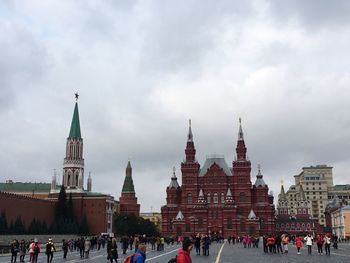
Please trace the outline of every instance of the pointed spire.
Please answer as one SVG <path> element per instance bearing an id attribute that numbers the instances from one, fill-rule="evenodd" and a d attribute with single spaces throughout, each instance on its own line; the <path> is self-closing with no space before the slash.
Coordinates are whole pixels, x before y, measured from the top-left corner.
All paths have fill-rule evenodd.
<path id="1" fill-rule="evenodd" d="M 89 174 L 87 182 L 87 191 L 90 192 L 92 191 L 92 183 L 91 172 L 89 172 Z"/>
<path id="2" fill-rule="evenodd" d="M 203 191 L 201 188 L 198 195 L 198 202 L 199 204 L 203 204 L 206 203 L 206 202 Z"/>
<path id="3" fill-rule="evenodd" d="M 287 201 L 287 200 L 283 184 L 283 179 L 281 182 L 281 189 L 279 197 L 279 201 Z"/>
<path id="4" fill-rule="evenodd" d="M 178 220 L 184 220 L 184 216 L 181 211 L 180 209 L 175 219 Z"/>
<path id="5" fill-rule="evenodd" d="M 254 211 L 253 210 L 252 208 L 248 216 L 248 219 L 253 220 L 251 219 L 256 219 L 256 215 Z"/>
<path id="6" fill-rule="evenodd" d="M 259 163 L 258 168 L 258 173 L 256 177 L 257 177 L 255 184 L 254 184 L 256 187 L 261 186 L 263 187 L 267 185 L 266 184 L 263 179 L 263 176 L 261 172 L 261 166 Z"/>
<path id="7" fill-rule="evenodd" d="M 173 188 L 178 189 L 180 187 L 177 181 L 177 178 L 175 172 L 175 167 L 173 167 L 173 176 L 172 174 L 170 185 L 168 187 L 169 189 Z"/>
<path id="8" fill-rule="evenodd" d="M 238 138 L 236 150 L 237 157 L 237 161 L 247 161 L 248 159 L 246 154 L 247 150 L 246 146 L 245 145 L 243 132 L 241 122 L 241 118 L 239 118 L 239 127 Z"/>
<path id="9" fill-rule="evenodd" d="M 57 178 L 56 173 L 56 169 L 54 169 L 54 174 L 52 178 L 51 187 L 51 192 L 56 190 L 56 184 Z"/>
<path id="10" fill-rule="evenodd" d="M 193 140 L 193 136 L 191 128 L 191 118 L 189 121 L 189 125 L 188 138 L 188 142 L 192 142 Z"/>
<path id="11" fill-rule="evenodd" d="M 73 116 L 70 129 L 69 138 L 71 138 L 80 139 L 81 137 L 80 122 L 79 117 L 78 104 L 76 101 L 75 106 Z"/>
<path id="12" fill-rule="evenodd" d="M 227 203 L 234 203 L 234 202 L 230 188 L 228 188 L 225 201 Z"/>
<path id="13" fill-rule="evenodd" d="M 239 127 L 238 140 L 244 140 L 244 136 L 241 123 L 241 118 L 239 118 L 239 122 L 240 126 Z"/>
<path id="14" fill-rule="evenodd" d="M 131 163 L 129 160 L 126 169 L 126 174 L 123 185 L 122 192 L 135 192 L 134 187 L 132 176 L 132 170 Z"/>
<path id="15" fill-rule="evenodd" d="M 194 146 L 193 137 L 191 126 L 191 120 L 189 120 L 189 129 L 187 138 L 187 142 L 185 152 L 186 158 L 186 162 L 190 162 L 192 163 L 196 161 L 195 158 L 196 151 Z"/>

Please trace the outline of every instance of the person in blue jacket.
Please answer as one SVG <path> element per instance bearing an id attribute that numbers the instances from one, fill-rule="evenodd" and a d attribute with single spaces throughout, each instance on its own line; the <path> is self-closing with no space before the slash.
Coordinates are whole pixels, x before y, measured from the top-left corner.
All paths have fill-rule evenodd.
<path id="1" fill-rule="evenodd" d="M 133 258 L 133 263 L 144 263 L 146 259 L 146 245 L 144 244 L 139 244 L 138 249 Z"/>

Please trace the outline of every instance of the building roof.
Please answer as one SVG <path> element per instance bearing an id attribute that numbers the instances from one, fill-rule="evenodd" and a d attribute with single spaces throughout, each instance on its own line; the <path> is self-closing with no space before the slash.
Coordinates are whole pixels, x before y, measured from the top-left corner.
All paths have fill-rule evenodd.
<path id="1" fill-rule="evenodd" d="M 331 202 L 327 204 L 327 208 L 337 208 L 341 207 L 342 203 L 342 202 L 337 195 L 334 195 L 333 199 L 330 201 Z"/>
<path id="2" fill-rule="evenodd" d="M 208 156 L 203 166 L 200 171 L 199 176 L 204 176 L 214 163 L 215 164 L 216 164 L 222 168 L 224 172 L 227 176 L 232 176 L 232 173 L 227 164 L 223 156 L 214 155 L 212 156 Z"/>
<path id="3" fill-rule="evenodd" d="M 5 183 L 0 183 L 0 191 L 34 191 L 32 190 L 36 191 L 49 192 L 51 188 L 51 183 L 35 183 L 11 182 L 7 182 Z"/>
<path id="4" fill-rule="evenodd" d="M 333 190 L 337 191 L 350 190 L 350 184 L 347 184 L 343 185 L 334 185 Z"/>
<path id="5" fill-rule="evenodd" d="M 260 165 L 259 166 L 259 167 L 256 181 L 254 185 L 257 187 L 260 186 L 265 187 L 266 185 L 266 184 L 263 179 L 263 176 L 261 172 Z"/>
<path id="6" fill-rule="evenodd" d="M 180 187 L 177 181 L 177 178 L 175 172 L 175 168 L 174 166 L 173 172 L 173 176 L 171 177 L 171 181 L 168 187 L 169 189 L 173 188 L 178 189 Z"/>
<path id="7" fill-rule="evenodd" d="M 348 205 L 341 208 L 342 212 L 343 210 L 350 211 L 350 205 Z"/>
<path id="8" fill-rule="evenodd" d="M 80 121 L 79 120 L 78 104 L 76 101 L 75 106 L 73 116 L 70 129 L 69 138 L 72 138 L 81 139 Z"/>

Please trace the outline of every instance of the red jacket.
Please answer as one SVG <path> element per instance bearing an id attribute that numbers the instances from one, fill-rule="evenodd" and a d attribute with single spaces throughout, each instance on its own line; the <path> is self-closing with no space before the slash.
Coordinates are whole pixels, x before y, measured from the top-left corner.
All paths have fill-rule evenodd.
<path id="1" fill-rule="evenodd" d="M 273 237 L 269 237 L 267 240 L 267 245 L 269 246 L 274 244 L 275 243 L 275 239 Z"/>
<path id="2" fill-rule="evenodd" d="M 190 252 L 186 251 L 182 249 L 180 249 L 178 254 L 177 256 L 176 263 L 192 263 L 191 257 L 190 256 Z"/>
<path id="3" fill-rule="evenodd" d="M 296 237 L 295 240 L 295 244 L 297 248 L 301 248 L 302 246 L 302 241 L 301 237 Z"/>

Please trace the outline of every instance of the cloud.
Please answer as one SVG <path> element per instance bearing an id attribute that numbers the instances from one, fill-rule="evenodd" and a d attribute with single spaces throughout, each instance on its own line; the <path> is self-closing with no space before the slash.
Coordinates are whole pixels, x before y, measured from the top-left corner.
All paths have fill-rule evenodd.
<path id="1" fill-rule="evenodd" d="M 202 165 L 207 155 L 214 153 L 224 154 L 229 165 L 234 158 L 238 128 L 238 118 L 242 117 L 249 158 L 252 162 L 252 181 L 254 182 L 258 163 L 262 164 L 265 181 L 277 195 L 281 178 L 288 184 L 293 183 L 293 175 L 299 173 L 303 166 L 325 163 L 334 166 L 334 183 L 345 183 L 344 179 L 349 172 L 347 168 L 350 130 L 348 103 L 350 96 L 349 47 L 348 5 L 345 0 L 335 3 L 306 1 L 223 1 L 216 3 L 209 1 L 183 1 L 161 3 L 154 1 L 114 2 L 86 1 L 35 1 L 27 2 L 8 1 L 0 4 L 0 123 L 0 148 L 7 150 L 0 152 L 1 178 L 11 178 L 16 181 L 50 181 L 54 168 L 61 172 L 67 137 L 74 107 L 74 91 L 81 93 L 79 104 L 86 170 L 92 172 L 94 190 L 120 196 L 127 161 L 131 157 L 135 187 L 143 211 L 158 210 L 165 201 L 165 188 L 169 184 L 173 166 L 177 167 L 177 174 L 181 183 L 180 164 L 183 159 L 188 123 L 188 119 L 192 119 L 197 158 Z"/>

